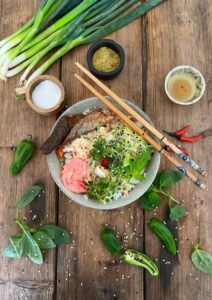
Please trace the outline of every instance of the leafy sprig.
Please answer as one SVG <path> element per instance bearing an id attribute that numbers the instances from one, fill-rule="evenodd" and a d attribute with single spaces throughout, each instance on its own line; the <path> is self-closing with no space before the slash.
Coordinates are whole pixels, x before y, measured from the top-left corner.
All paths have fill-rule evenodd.
<path id="1" fill-rule="evenodd" d="M 70 243 L 70 234 L 64 229 L 55 225 L 45 225 L 35 228 L 30 227 L 25 223 L 23 219 L 19 217 L 19 210 L 27 206 L 38 197 L 40 193 L 44 191 L 44 185 L 34 185 L 27 189 L 24 193 L 19 200 L 17 204 L 17 209 L 15 222 L 21 230 L 18 234 L 12 235 L 9 239 L 9 243 L 6 248 L 2 251 L 1 255 L 10 258 L 21 258 L 24 254 L 35 264 L 43 264 L 43 257 L 42 250 L 54 248 L 60 244 L 66 244 Z"/>
<path id="2" fill-rule="evenodd" d="M 175 184 L 181 180 L 183 176 L 179 171 L 170 170 L 167 170 L 160 172 L 156 177 L 153 183 L 146 193 L 140 198 L 140 207 L 145 210 L 149 211 L 153 211 L 154 210 L 160 206 L 162 202 L 162 200 L 161 196 L 164 196 L 169 202 L 170 213 L 169 216 L 170 220 L 173 221 L 177 220 L 185 216 L 186 215 L 186 211 L 185 210 L 180 204 L 178 200 L 174 198 L 171 194 L 166 191 L 166 189 L 173 187 Z"/>
<path id="3" fill-rule="evenodd" d="M 196 268 L 205 273 L 212 275 L 212 255 L 208 252 L 204 250 L 199 249 L 199 245 L 196 245 L 194 249 L 191 256 L 192 261 Z"/>

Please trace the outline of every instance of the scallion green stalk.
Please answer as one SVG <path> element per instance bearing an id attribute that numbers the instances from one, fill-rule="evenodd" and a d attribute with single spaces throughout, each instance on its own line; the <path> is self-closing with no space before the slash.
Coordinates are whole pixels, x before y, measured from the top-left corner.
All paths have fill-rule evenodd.
<path id="1" fill-rule="evenodd" d="M 66 53 L 77 46 L 83 44 L 83 37 L 81 36 L 70 42 L 65 44 L 65 46 L 64 46 L 51 56 L 45 63 L 30 76 L 26 84 L 26 85 L 35 78 L 41 75 L 55 62 L 59 59 Z"/>
<path id="2" fill-rule="evenodd" d="M 94 41 L 112 33 L 121 29 L 129 24 L 138 18 L 145 14 L 150 10 L 167 0 L 150 0 L 141 4 L 130 11 L 128 12 L 124 15 L 110 22 L 110 23 L 103 26 L 95 32 L 88 36 L 84 39 L 84 43 L 89 43 L 94 42 Z"/>
<path id="3" fill-rule="evenodd" d="M 9 41 L 3 45 L 0 49 L 0 56 L 1 56 L 6 53 L 6 52 L 14 47 L 20 43 L 29 33 L 31 29 L 32 28 L 29 28 L 27 29 L 23 32 L 20 33 L 16 35 L 11 39 L 7 40 Z"/>
<path id="4" fill-rule="evenodd" d="M 55 32 L 50 36 L 46 39 L 37 44 L 33 47 L 29 49 L 22 53 L 14 59 L 10 65 L 10 68 L 12 68 L 16 66 L 24 61 L 29 58 L 36 54 L 44 48 L 48 46 L 53 40 L 57 39 L 57 37 L 61 32 L 61 30 L 59 30 Z"/>
<path id="5" fill-rule="evenodd" d="M 99 0 L 85 0 L 63 17 L 41 33 L 34 39 L 23 48 L 23 50 L 26 50 L 30 48 L 39 42 L 43 40 L 53 33 L 54 32 L 73 20 L 83 12 Z"/>
<path id="6" fill-rule="evenodd" d="M 2 65 L 1 74 L 4 76 L 6 76 L 9 66 L 12 61 L 21 51 L 24 47 L 26 45 L 30 42 L 35 35 L 41 22 L 45 15 L 54 3 L 55 0 L 48 0 L 42 10 L 42 5 L 39 9 L 37 14 L 35 18 L 35 21 L 30 31 L 24 39 L 18 46 L 13 49 L 11 50 L 13 50 L 8 56 L 3 66 Z"/>
<path id="7" fill-rule="evenodd" d="M 73 32 L 78 26 L 78 31 L 77 31 L 79 34 L 79 26 L 89 14 L 90 19 L 94 14 L 95 11 L 96 15 L 100 11 L 99 9 L 102 5 L 107 4 L 108 6 L 109 0 L 101 0 L 100 2 L 95 4 L 80 15 L 77 19 L 66 25 L 55 33 L 50 36 L 45 40 L 40 42 L 30 49 L 21 54 L 14 60 L 10 66 L 11 67 L 15 66 L 19 64 L 28 58 L 34 55 L 33 59 L 30 63 L 25 71 L 21 77 L 20 81 L 21 85 L 26 79 L 26 78 L 30 72 L 41 59 L 43 57 L 51 50 L 57 46 L 65 44 L 68 39 Z M 83 30 L 83 28 L 80 28 L 81 33 Z M 8 73 L 12 75 L 12 72 Z M 92 11 L 92 16 L 91 14 Z"/>
<path id="8" fill-rule="evenodd" d="M 54 8 L 53 6 L 45 17 L 43 22 L 42 23 L 39 27 L 39 32 L 40 32 L 49 24 L 59 19 L 65 15 L 69 12 L 75 7 L 83 1 L 81 0 L 58 0 L 54 6 Z"/>
<path id="9" fill-rule="evenodd" d="M 125 4 L 125 0 L 117 0 L 113 1 L 112 5 L 111 5 L 105 10 L 100 14 L 98 15 L 94 18 L 88 21 L 84 24 L 86 26 L 84 27 L 89 27 L 94 24 L 103 19 L 114 11 L 118 9 L 124 2 Z"/>
<path id="10" fill-rule="evenodd" d="M 138 18 L 145 14 L 150 10 L 166 0 L 150 0 L 141 4 L 128 12 L 124 15 L 105 25 L 90 33 L 92 31 L 92 27 L 86 30 L 78 37 L 73 40 L 72 38 L 62 47 L 55 53 L 37 70 L 31 75 L 27 82 L 27 86 L 30 81 L 44 73 L 53 63 L 59 59 L 69 51 L 78 45 L 90 43 L 94 41 L 104 37 L 124 27 Z"/>
<path id="11" fill-rule="evenodd" d="M 10 70 L 9 69 L 6 75 L 7 78 L 12 77 L 18 74 L 30 65 L 30 64 L 33 60 L 34 58 L 32 57 L 30 58 L 22 63 L 23 64 L 20 64 L 16 67 Z"/>
<path id="12" fill-rule="evenodd" d="M 35 15 L 24 25 L 17 31 L 8 37 L 0 41 L 0 47 L 2 47 L 8 43 L 10 44 L 4 49 L 8 49 L 6 51 L 12 48 L 22 41 L 24 37 L 28 34 L 31 29 L 31 28 L 34 23 L 36 15 Z M 41 2 L 38 10 L 43 9 L 43 8 L 47 1 L 41 1 Z M 57 6 L 59 2 L 60 2 L 64 1 L 62 0 L 55 2 L 55 6 Z M 51 14 L 53 10 L 49 10 L 49 14 Z M 6 52 L 0 52 L 0 55 L 4 53 Z M 13 42 L 9 43 L 9 42 L 13 40 L 14 40 Z M 19 37 L 19 38 L 16 37 L 20 36 Z"/>
<path id="13" fill-rule="evenodd" d="M 124 12 L 130 7 L 134 4 L 140 1 L 141 0 L 129 0 L 129 1 L 120 7 L 121 8 L 109 14 L 103 18 L 98 22 L 97 21 L 96 26 L 100 26 L 104 25 L 108 23 Z"/>

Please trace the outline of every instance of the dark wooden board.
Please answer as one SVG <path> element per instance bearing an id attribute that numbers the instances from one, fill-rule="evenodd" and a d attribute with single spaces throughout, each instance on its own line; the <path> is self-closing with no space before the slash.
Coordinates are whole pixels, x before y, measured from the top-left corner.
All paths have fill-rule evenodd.
<path id="1" fill-rule="evenodd" d="M 55 121 L 57 117 L 51 117 L 47 118 L 40 116 L 31 110 L 25 101 L 18 102 L 15 98 L 15 94 L 14 90 L 17 85 L 19 76 L 6 82 L 0 81 L 1 108 L 0 109 L 1 116 L 0 137 L 1 135 L 0 150 L 1 163 L 0 172 L 0 222 L 1 226 L 0 230 L 1 250 L 7 245 L 10 236 L 18 231 L 18 229 L 14 222 L 16 211 L 15 206 L 19 198 L 27 188 L 37 182 L 43 182 L 45 185 L 45 195 L 38 204 L 26 209 L 22 215 L 27 217 L 29 223 L 33 224 L 38 224 L 55 223 L 57 219 L 57 193 L 55 185 L 48 171 L 45 157 L 42 157 L 38 150 L 30 162 L 17 177 L 11 178 L 8 173 L 9 167 L 14 153 L 13 149 L 21 139 L 24 139 L 30 133 L 34 137 L 37 144 L 41 144 L 49 133 L 50 128 Z M 55 279 L 56 251 L 52 250 L 45 255 L 45 263 L 41 266 L 34 265 L 29 261 L 24 258 L 20 260 L 12 260 L 1 257 L 0 272 L 0 299 L 31 299 L 35 300 L 52 299 L 55 288 Z M 0 8 L 1 19 L 0 34 L 1 38 L 5 37 L 16 30 L 30 18 L 34 13 L 37 7 L 39 1 L 30 2 L 25 0 L 18 0 L 15 5 L 13 1 L 0 1 Z M 59 76 L 59 63 L 50 69 L 50 73 Z"/>
<path id="2" fill-rule="evenodd" d="M 154 120 L 158 129 L 163 130 L 174 131 L 182 127 L 186 124 L 191 124 L 191 133 L 197 133 L 212 126 L 211 117 L 212 106 L 211 101 L 211 76 L 212 72 L 211 61 L 212 32 L 211 27 L 212 6 L 210 1 L 200 1 L 196 0 L 184 1 L 177 1 L 171 0 L 148 14 L 146 29 L 146 42 L 147 46 L 146 57 L 147 63 L 146 76 L 146 94 L 144 100 L 147 114 Z M 194 144 L 186 144 L 192 158 L 208 170 L 209 175 L 207 179 L 209 190 L 204 193 L 200 191 L 185 179 L 181 182 L 171 191 L 181 202 L 188 212 L 188 216 L 178 222 L 170 225 L 177 239 L 179 252 L 176 259 L 168 255 L 155 236 L 145 227 L 145 251 L 159 260 L 161 276 L 154 280 L 146 273 L 145 294 L 147 299 L 197 299 L 210 299 L 212 288 L 211 278 L 195 269 L 191 262 L 190 255 L 193 247 L 197 242 L 205 249 L 212 251 L 211 245 L 212 235 L 210 227 L 211 223 L 211 196 L 212 192 L 210 183 L 212 179 L 211 170 L 211 138 Z M 164 83 L 165 77 L 169 70 L 178 65 L 191 65 L 202 71 L 207 83 L 207 90 L 201 101 L 194 105 L 186 107 L 173 104 L 166 96 L 164 90 Z M 167 219 L 167 210 L 165 206 L 157 212 L 157 216 L 165 220 Z M 162 160 L 161 169 L 170 168 L 170 164 Z M 149 217 L 153 215 L 146 212 L 145 217 Z"/>
<path id="3" fill-rule="evenodd" d="M 62 194 L 60 194 L 59 205 L 59 224 L 65 227 L 70 228 L 73 233 L 74 244 L 70 247 L 60 247 L 58 258 L 57 293 L 58 299 L 62 299 L 68 294 L 71 299 L 111 299 L 143 299 L 143 271 L 138 269 L 134 269 L 127 265 L 124 265 L 117 260 L 112 259 L 102 245 L 99 238 L 99 233 L 101 229 L 101 225 L 108 224 L 115 226 L 120 233 L 120 237 L 124 238 L 124 233 L 129 236 L 129 246 L 142 250 L 143 246 L 143 238 L 141 237 L 143 229 L 143 221 L 142 212 L 139 208 L 137 203 L 122 209 L 108 212 L 97 211 L 81 207 L 70 201 Z M 131 33 L 131 40 L 127 39 L 125 29 L 110 36 L 122 45 L 126 52 L 126 64 L 124 72 L 118 78 L 107 84 L 123 97 L 135 102 L 141 107 L 142 105 L 142 68 L 137 68 L 137 64 L 132 64 L 131 59 L 132 55 L 135 61 L 142 62 L 141 51 L 141 24 L 140 19 L 128 27 Z M 66 87 L 68 105 L 93 96 L 78 83 L 73 76 L 74 72 L 79 72 L 74 66 L 74 62 L 78 61 L 86 66 L 86 57 L 87 47 L 81 47 L 65 57 L 62 63 L 62 80 Z M 131 241 L 130 235 L 135 229 L 136 231 Z M 134 44 L 138 42 L 136 50 Z"/>
<path id="4" fill-rule="evenodd" d="M 167 255 L 157 239 L 146 226 L 146 222 L 153 214 L 141 212 L 138 201 L 131 205 L 115 211 L 97 211 L 81 207 L 68 199 L 57 189 L 48 171 L 46 159 L 37 152 L 34 158 L 18 177 L 11 179 L 7 173 L 13 153 L 13 147 L 30 132 L 39 144 L 47 137 L 56 117 L 47 118 L 39 116 L 30 109 L 25 102 L 15 102 L 14 91 L 18 81 L 18 77 L 5 82 L 0 82 L 1 107 L 0 146 L 1 167 L 0 172 L 0 232 L 1 250 L 6 246 L 9 236 L 18 229 L 13 222 L 15 215 L 15 205 L 19 197 L 28 186 L 38 181 L 44 182 L 46 187 L 45 199 L 36 207 L 26 209 L 23 213 L 31 224 L 35 213 L 39 223 L 57 223 L 71 232 L 73 241 L 71 245 L 61 246 L 56 250 L 47 251 L 44 266 L 36 266 L 24 259 L 13 261 L 1 257 L 0 272 L 0 299 L 8 300 L 19 299 L 29 299 L 106 300 L 118 299 L 125 300 L 155 299 L 160 300 L 167 299 L 199 300 L 211 298 L 212 290 L 211 278 L 195 269 L 189 259 L 192 247 L 198 241 L 204 249 L 211 251 L 211 188 L 205 193 L 199 191 L 190 183 L 185 180 L 181 182 L 171 191 L 183 204 L 188 211 L 188 216 L 176 224 L 170 224 L 178 239 L 179 249 L 178 257 L 172 258 Z M 212 5 L 210 0 L 201 1 L 197 0 L 169 0 L 146 16 L 110 37 L 124 46 L 126 54 L 126 65 L 124 71 L 117 79 L 107 82 L 107 85 L 124 98 L 135 103 L 145 110 L 160 130 L 165 129 L 174 130 L 187 123 L 192 124 L 191 134 L 212 126 L 211 119 L 212 58 L 211 54 L 212 38 Z M 207 91 L 201 102 L 189 107 L 182 107 L 172 104 L 165 95 L 163 87 L 165 76 L 172 67 L 182 64 L 189 64 L 201 70 L 207 81 Z M 161 276 L 155 279 L 142 270 L 122 263 L 117 259 L 112 259 L 99 241 L 99 231 L 104 224 L 115 227 L 121 239 L 128 235 L 127 247 L 145 251 L 160 265 Z M 93 96 L 75 80 L 73 75 L 77 71 L 74 65 L 75 60 L 86 65 L 87 45 L 70 52 L 48 72 L 62 79 L 66 90 L 67 106 Z M 0 38 L 4 37 L 15 30 L 31 16 L 37 7 L 38 1 L 31 2 L 24 0 L 17 0 L 15 10 L 12 1 L 0 0 Z M 186 145 L 194 159 L 207 168 L 208 173 L 212 174 L 211 155 L 211 138 L 194 145 Z M 167 219 L 167 210 L 165 205 L 155 214 L 162 219 Z M 163 161 L 160 169 L 172 167 Z M 206 180 L 211 183 L 211 175 Z"/>

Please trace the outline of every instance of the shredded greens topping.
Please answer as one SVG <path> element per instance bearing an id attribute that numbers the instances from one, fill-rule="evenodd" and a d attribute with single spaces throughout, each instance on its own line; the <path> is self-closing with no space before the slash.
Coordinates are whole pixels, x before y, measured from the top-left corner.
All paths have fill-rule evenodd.
<path id="1" fill-rule="evenodd" d="M 129 127 L 122 123 L 117 123 L 112 129 L 107 136 L 101 136 L 98 128 L 97 135 L 93 143 L 91 154 L 90 164 L 93 170 L 93 181 L 87 182 L 88 188 L 88 196 L 97 200 L 97 201 L 106 203 L 127 195 L 130 190 L 134 188 L 136 183 L 138 183 L 145 178 L 145 169 L 154 151 L 152 147 L 146 143 L 144 139 L 136 133 L 132 131 Z M 109 173 L 104 177 L 100 177 L 95 174 L 95 168 L 101 163 L 102 159 L 107 159 L 108 163 L 107 172 Z"/>

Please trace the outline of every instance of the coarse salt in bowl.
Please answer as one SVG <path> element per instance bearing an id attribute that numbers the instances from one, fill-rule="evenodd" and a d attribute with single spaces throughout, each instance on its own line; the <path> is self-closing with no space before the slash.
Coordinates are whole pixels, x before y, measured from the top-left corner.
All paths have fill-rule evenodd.
<path id="1" fill-rule="evenodd" d="M 48 75 L 43 75 L 36 78 L 31 82 L 29 84 L 26 89 L 26 96 L 27 102 L 32 109 L 38 113 L 45 116 L 49 116 L 57 114 L 64 106 L 65 95 L 65 91 L 63 85 L 56 77 Z"/>
<path id="2" fill-rule="evenodd" d="M 56 106 L 57 106 L 60 100 L 61 96 L 61 90 L 57 84 L 56 84 L 51 80 L 46 80 L 42 81 L 36 86 L 32 92 L 32 101 L 38 108 L 45 109 L 51 109 Z"/>

